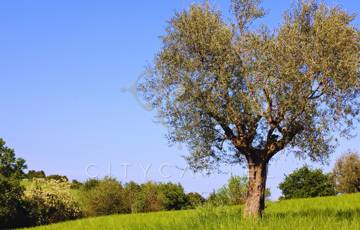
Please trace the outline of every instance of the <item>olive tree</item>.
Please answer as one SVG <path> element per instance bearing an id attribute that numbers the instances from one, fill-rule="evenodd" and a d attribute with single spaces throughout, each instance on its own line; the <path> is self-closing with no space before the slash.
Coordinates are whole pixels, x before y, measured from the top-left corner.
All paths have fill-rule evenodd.
<path id="1" fill-rule="evenodd" d="M 224 20 L 220 12 L 208 3 L 194 4 L 187 10 L 176 13 L 167 26 L 166 33 L 162 38 L 163 46 L 156 56 L 154 64 L 139 87 L 144 96 L 157 110 L 162 122 L 168 126 L 170 142 L 187 143 L 190 153 L 186 160 L 194 170 L 203 170 L 216 169 L 221 163 L 232 164 L 246 163 L 248 167 L 249 179 L 247 199 L 244 213 L 245 217 L 254 217 L 261 216 L 264 206 L 267 171 L 268 162 L 277 154 L 286 151 L 291 151 L 300 156 L 307 156 L 314 160 L 325 160 L 334 149 L 336 142 L 333 137 L 338 134 L 348 135 L 359 112 L 359 68 L 360 34 L 358 29 L 351 24 L 354 17 L 338 7 L 332 7 L 312 1 L 300 1 L 286 13 L 283 21 L 277 29 L 271 30 L 264 26 L 254 30 L 250 23 L 264 15 L 264 10 L 260 5 L 260 0 L 232 0 L 233 19 Z"/>

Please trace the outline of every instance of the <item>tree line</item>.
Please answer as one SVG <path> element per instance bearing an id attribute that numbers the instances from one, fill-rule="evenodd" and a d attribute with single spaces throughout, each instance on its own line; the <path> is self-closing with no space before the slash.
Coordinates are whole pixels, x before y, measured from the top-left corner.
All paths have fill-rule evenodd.
<path id="1" fill-rule="evenodd" d="M 218 206 L 229 205 L 241 205 L 245 203 L 248 190 L 248 178 L 238 176 L 231 176 L 227 184 L 212 193 L 206 198 L 195 192 L 186 193 L 181 184 L 148 182 L 141 184 L 134 182 L 122 183 L 114 178 L 106 177 L 102 179 L 89 179 L 84 182 L 80 182 L 76 180 L 69 181 L 68 177 L 61 175 L 46 175 L 44 171 L 26 170 L 27 166 L 25 160 L 15 156 L 14 150 L 6 146 L 4 141 L 0 137 L 0 228 L 8 228 L 25 227 L 48 224 L 86 217 L 131 213 L 192 209 L 204 205 Z M 349 153 L 340 158 L 337 162 L 332 173 L 325 174 L 319 169 L 311 169 L 306 166 L 295 171 L 286 177 L 284 181 L 279 186 L 283 194 L 282 199 L 300 198 L 335 195 L 339 193 L 345 193 L 360 192 L 360 157 L 354 153 Z M 270 197 L 270 190 L 266 188 L 266 198 Z"/>

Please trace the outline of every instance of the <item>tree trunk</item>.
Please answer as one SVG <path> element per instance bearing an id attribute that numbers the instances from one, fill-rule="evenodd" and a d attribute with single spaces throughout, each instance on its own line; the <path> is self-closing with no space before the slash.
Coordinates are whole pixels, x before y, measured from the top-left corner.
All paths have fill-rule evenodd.
<path id="1" fill-rule="evenodd" d="M 266 187 L 267 169 L 267 162 L 255 163 L 248 161 L 249 179 L 247 197 L 245 205 L 244 214 L 245 219 L 250 217 L 255 218 L 262 217 L 262 214 L 265 207 L 265 191 Z"/>

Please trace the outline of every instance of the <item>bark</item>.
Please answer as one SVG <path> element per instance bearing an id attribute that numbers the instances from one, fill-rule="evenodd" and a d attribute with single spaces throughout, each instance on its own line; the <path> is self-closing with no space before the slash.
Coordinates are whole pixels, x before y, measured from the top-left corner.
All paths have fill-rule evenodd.
<path id="1" fill-rule="evenodd" d="M 244 213 L 244 217 L 248 218 L 251 217 L 255 218 L 262 217 L 263 211 L 265 207 L 265 191 L 266 187 L 267 169 L 267 162 L 258 162 L 248 161 L 249 179 L 248 190 Z"/>

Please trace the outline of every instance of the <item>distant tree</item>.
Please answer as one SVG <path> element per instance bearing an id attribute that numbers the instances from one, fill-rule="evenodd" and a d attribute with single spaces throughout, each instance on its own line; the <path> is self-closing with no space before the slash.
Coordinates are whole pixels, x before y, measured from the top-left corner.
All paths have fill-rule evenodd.
<path id="1" fill-rule="evenodd" d="M 161 211 L 163 207 L 162 203 L 161 196 L 158 185 L 155 183 L 151 182 L 147 182 L 147 183 L 141 185 L 141 192 L 139 193 L 133 206 L 133 211 L 136 212 L 148 212 Z"/>
<path id="2" fill-rule="evenodd" d="M 46 175 L 44 171 L 42 169 L 41 171 L 29 170 L 26 176 L 28 179 L 39 178 L 46 178 Z"/>
<path id="3" fill-rule="evenodd" d="M 85 181 L 83 185 L 83 189 L 85 190 L 89 190 L 95 187 L 99 184 L 100 180 L 96 179 L 89 179 Z"/>
<path id="4" fill-rule="evenodd" d="M 54 174 L 55 175 L 50 175 L 46 177 L 47 179 L 52 180 L 67 181 L 69 181 L 67 177 L 66 176 Z"/>
<path id="5" fill-rule="evenodd" d="M 333 151 L 335 142 L 332 142 L 335 130 L 346 135 L 354 123 L 353 119 L 358 116 L 360 108 L 358 97 L 360 90 L 360 35 L 359 31 L 352 23 L 354 16 L 337 7 L 330 7 L 323 3 L 319 4 L 316 0 L 299 0 L 296 5 L 285 14 L 283 22 L 273 31 L 264 27 L 256 31 L 249 25 L 255 20 L 263 16 L 265 11 L 260 5 L 261 0 L 231 0 L 235 22 L 226 22 L 218 10 L 213 8 L 209 3 L 202 5 L 194 4 L 187 10 L 177 13 L 171 19 L 162 40 L 163 44 L 148 75 L 139 87 L 147 101 L 157 109 L 161 123 L 167 125 L 170 142 L 186 143 L 189 147 L 191 154 L 187 159 L 190 166 L 195 170 L 209 170 L 218 168 L 220 163 L 232 164 L 247 163 L 249 176 L 249 186 L 244 212 L 245 217 L 261 216 L 265 206 L 265 193 L 268 163 L 279 152 L 289 150 L 301 156 L 308 156 L 313 160 L 325 160 Z"/>
<path id="6" fill-rule="evenodd" d="M 229 205 L 235 205 L 244 204 L 245 202 L 248 189 L 248 181 L 247 177 L 233 176 L 229 178 L 228 185 Z"/>
<path id="7" fill-rule="evenodd" d="M 278 186 L 281 190 L 283 195 L 282 199 L 304 198 L 324 196 L 328 196 L 337 195 L 333 185 L 330 174 L 324 174 L 321 169 L 312 170 L 305 166 L 296 170 L 292 173 L 285 177 L 285 180 Z"/>
<path id="8" fill-rule="evenodd" d="M 186 207 L 186 195 L 183 188 L 180 184 L 176 184 L 172 183 L 168 182 L 170 183 L 162 183 L 157 186 L 159 186 L 160 198 L 162 206 L 162 210 L 180 210 Z"/>
<path id="9" fill-rule="evenodd" d="M 75 180 L 72 180 L 70 188 L 73 189 L 79 189 L 84 185 L 82 183 L 74 179 Z"/>
<path id="10" fill-rule="evenodd" d="M 235 205 L 244 204 L 245 202 L 248 191 L 248 178 L 246 177 L 235 176 L 231 176 L 228 181 L 228 184 L 225 185 L 218 190 L 213 192 L 208 198 L 208 202 L 216 206 L 227 205 Z M 267 198 L 271 195 L 270 190 L 266 187 L 265 194 L 265 198 Z"/>
<path id="11" fill-rule="evenodd" d="M 360 192 L 360 158 L 358 154 L 356 153 L 348 153 L 344 155 L 339 159 L 338 159 L 333 170 L 333 175 L 334 181 L 336 188 L 337 191 L 341 193 L 353 193 Z"/>
<path id="12" fill-rule="evenodd" d="M 90 216 L 96 216 L 109 215 L 114 214 L 127 213 L 128 211 L 126 204 L 126 198 L 124 189 L 120 182 L 113 178 L 105 178 L 99 181 L 95 186 L 90 189 L 84 189 L 81 195 L 82 204 L 85 215 Z"/>
<path id="13" fill-rule="evenodd" d="M 140 185 L 135 182 L 132 181 L 127 183 L 124 186 L 124 190 L 125 190 L 127 206 L 128 212 L 136 212 L 136 201 L 139 196 L 140 196 L 141 190 L 141 185 Z"/>
<path id="14" fill-rule="evenodd" d="M 206 202 L 205 198 L 198 193 L 194 192 L 189 192 L 191 193 L 186 194 L 186 198 L 187 202 L 186 208 L 191 209 L 193 209 L 199 206 L 200 206 Z"/>
<path id="15" fill-rule="evenodd" d="M 4 145 L 6 144 L 4 140 L 0 138 L 0 175 L 2 175 L 6 177 L 13 177 L 20 178 L 24 177 L 24 171 L 27 167 L 25 163 L 25 160 L 21 158 L 16 158 L 14 150 Z"/>

